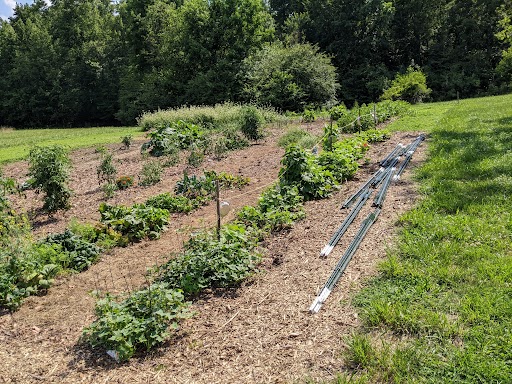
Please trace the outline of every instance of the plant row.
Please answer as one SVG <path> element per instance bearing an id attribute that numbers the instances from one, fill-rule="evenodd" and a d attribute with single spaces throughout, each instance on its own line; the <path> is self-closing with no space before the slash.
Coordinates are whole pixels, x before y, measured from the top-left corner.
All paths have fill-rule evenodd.
<path id="1" fill-rule="evenodd" d="M 101 251 L 117 246 L 125 246 L 132 242 L 140 241 L 145 238 L 154 239 L 158 238 L 170 220 L 170 213 L 180 212 L 187 213 L 205 204 L 212 198 L 216 179 L 222 188 L 241 187 L 247 184 L 249 180 L 243 177 L 233 176 L 223 172 L 219 173 L 211 171 L 201 177 L 185 175 L 182 181 L 178 182 L 175 189 L 176 195 L 166 193 L 150 198 L 143 204 L 136 204 L 130 207 L 101 204 L 99 209 L 101 218 L 97 225 L 72 223 L 70 228 L 59 234 L 51 234 L 42 240 L 34 241 L 30 234 L 30 227 L 25 217 L 16 213 L 11 209 L 7 195 L 16 191 L 14 180 L 0 176 L 0 307 L 12 311 L 17 309 L 26 297 L 44 292 L 53 284 L 55 276 L 63 271 L 78 272 L 85 270 L 97 260 Z"/>

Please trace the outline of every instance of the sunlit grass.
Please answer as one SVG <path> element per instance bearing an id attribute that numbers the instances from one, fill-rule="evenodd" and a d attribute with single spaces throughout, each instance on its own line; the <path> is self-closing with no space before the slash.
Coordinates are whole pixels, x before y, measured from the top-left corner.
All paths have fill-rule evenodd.
<path id="1" fill-rule="evenodd" d="M 10 130 L 12 129 L 0 129 L 0 163 L 10 162 L 23 159 L 28 155 L 30 148 L 36 145 L 42 146 L 56 144 L 62 145 L 72 149 L 119 142 L 120 144 L 122 136 L 131 135 L 135 137 L 144 135 L 138 127 L 99 127 L 97 128 L 50 129 Z"/>
<path id="2" fill-rule="evenodd" d="M 423 196 L 417 207 L 401 218 L 401 232 L 396 246 L 380 266 L 380 274 L 367 283 L 366 287 L 353 299 L 365 326 L 347 341 L 346 368 L 341 374 L 354 382 L 429 383 L 509 383 L 512 375 L 512 95 L 417 106 L 410 115 L 392 124 L 391 130 L 419 130 L 428 132 L 428 160 L 416 174 Z"/>

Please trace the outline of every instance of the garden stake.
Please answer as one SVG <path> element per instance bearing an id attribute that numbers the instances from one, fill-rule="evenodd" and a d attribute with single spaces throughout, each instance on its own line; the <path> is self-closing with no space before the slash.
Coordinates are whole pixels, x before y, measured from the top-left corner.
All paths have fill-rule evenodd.
<path id="1" fill-rule="evenodd" d="M 322 250 L 320 256 L 323 257 L 327 257 L 332 251 L 346 231 L 353 221 L 357 216 L 361 209 L 368 199 L 373 192 L 367 189 L 359 198 L 357 203 L 331 238 L 329 242 Z"/>
<path id="2" fill-rule="evenodd" d="M 339 280 L 369 229 L 376 220 L 380 212 L 380 208 L 378 208 L 368 216 L 362 223 L 361 227 L 344 254 L 337 264 L 331 275 L 327 281 L 319 295 L 315 299 L 309 309 L 311 314 L 318 313 L 323 304 L 330 294 Z"/>
<path id="3" fill-rule="evenodd" d="M 220 200 L 219 183 L 218 179 L 215 180 L 216 194 L 216 200 L 217 220 L 217 239 L 220 240 L 221 223 L 220 204 Z"/>
<path id="4" fill-rule="evenodd" d="M 400 177 L 404 170 L 407 166 L 410 161 L 411 160 L 414 153 L 421 143 L 425 138 L 425 136 L 424 135 L 420 135 L 411 145 L 411 146 L 407 152 L 406 158 L 404 160 L 400 166 L 400 167 L 393 178 L 393 181 L 397 181 L 400 180 Z"/>

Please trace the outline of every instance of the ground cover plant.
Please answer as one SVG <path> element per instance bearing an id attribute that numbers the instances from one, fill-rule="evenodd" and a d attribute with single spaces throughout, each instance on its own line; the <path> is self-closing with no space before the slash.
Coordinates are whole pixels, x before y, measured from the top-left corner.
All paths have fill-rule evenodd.
<path id="1" fill-rule="evenodd" d="M 511 95 L 488 99 L 465 100 L 459 103 L 446 103 L 420 108 L 417 116 L 408 118 L 409 122 L 415 120 L 424 121 L 429 130 L 430 152 L 429 161 L 416 173 L 421 185 L 422 199 L 416 208 L 400 219 L 402 228 L 397 245 L 380 266 L 380 272 L 354 300 L 364 324 L 361 332 L 374 331 L 366 335 L 357 334 L 348 341 L 347 363 L 350 367 L 350 377 L 361 382 L 456 382 L 463 383 L 486 382 L 507 382 L 512 376 L 511 360 L 512 340 L 510 325 L 512 321 L 511 281 L 512 271 L 512 237 L 510 195 L 512 191 L 510 144 L 512 137 L 512 120 Z M 408 122 L 397 122 L 396 127 L 400 130 Z M 390 339 L 385 334 L 398 336 Z"/>
<path id="2" fill-rule="evenodd" d="M 0 133 L 0 163 L 6 163 L 24 159 L 28 155 L 31 148 L 35 146 L 60 145 L 72 149 L 88 147 L 93 147 L 99 144 L 119 143 L 119 136 L 123 134 L 128 134 L 136 138 L 143 136 L 138 127 L 102 127 L 100 128 L 84 128 L 62 129 L 42 129 L 35 131 L 30 129 L 22 130 L 2 130 Z"/>

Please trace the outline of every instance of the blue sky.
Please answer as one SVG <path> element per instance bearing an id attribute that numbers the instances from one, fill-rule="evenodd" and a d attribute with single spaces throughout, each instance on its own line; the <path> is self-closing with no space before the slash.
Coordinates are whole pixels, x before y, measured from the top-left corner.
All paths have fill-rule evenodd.
<path id="1" fill-rule="evenodd" d="M 14 8 L 16 3 L 26 4 L 28 3 L 32 3 L 32 0 L 26 1 L 28 0 L 22 1 L 24 0 L 0 0 L 0 17 L 4 19 L 6 19 L 11 16 L 12 16 L 13 12 L 13 8 Z"/>

